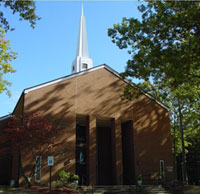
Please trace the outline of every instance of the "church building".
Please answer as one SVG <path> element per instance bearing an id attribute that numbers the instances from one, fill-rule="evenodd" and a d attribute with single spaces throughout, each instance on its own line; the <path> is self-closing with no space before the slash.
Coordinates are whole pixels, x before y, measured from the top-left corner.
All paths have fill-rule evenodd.
<path id="1" fill-rule="evenodd" d="M 149 94 L 144 93 L 137 98 L 134 97 L 131 101 L 121 99 L 124 87 L 129 83 L 120 77 L 119 73 L 107 65 L 103 65 L 93 66 L 93 61 L 89 58 L 86 28 L 86 23 L 82 8 L 78 41 L 77 55 L 71 66 L 71 74 L 39 85 L 24 89 L 12 114 L 0 118 L 0 131 L 4 128 L 11 115 L 19 115 L 23 113 L 31 114 L 39 112 L 41 116 L 47 117 L 55 124 L 63 129 L 61 133 L 55 138 L 58 145 L 51 154 L 54 158 L 54 165 L 52 168 L 52 176 L 55 177 L 59 170 L 64 169 L 80 176 L 79 184 L 84 185 L 131 185 L 136 184 L 137 176 L 142 174 L 143 184 L 155 184 L 159 175 L 160 179 L 172 180 L 174 171 L 173 167 L 172 140 L 170 129 L 169 111 L 167 107 L 153 98 Z M 10 173 L 7 178 L 7 183 L 11 180 L 18 181 L 23 184 L 23 179 L 19 174 L 18 155 L 13 152 L 9 152 L 3 160 L 0 157 L 0 167 L 4 166 Z M 33 183 L 41 184 L 49 181 L 49 168 L 47 165 L 47 154 L 39 157 L 41 169 L 35 173 Z M 30 162 L 34 162 L 35 158 L 31 158 L 30 150 L 24 149 L 21 157 L 27 173 L 29 171 L 28 167 Z M 4 176 L 2 170 L 0 170 L 0 177 Z M 1 144 L 0 148 L 7 145 Z M 134 90 L 138 92 L 138 87 Z M 0 183 L 4 181 L 0 178 Z"/>

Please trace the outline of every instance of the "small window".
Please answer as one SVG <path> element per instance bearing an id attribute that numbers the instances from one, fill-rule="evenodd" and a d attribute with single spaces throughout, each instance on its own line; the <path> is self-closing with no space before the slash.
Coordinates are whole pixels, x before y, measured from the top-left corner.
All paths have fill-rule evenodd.
<path id="1" fill-rule="evenodd" d="M 75 67 L 73 65 L 72 69 L 73 73 L 75 71 Z"/>
<path id="2" fill-rule="evenodd" d="M 41 167 L 42 157 L 40 156 L 36 156 L 35 165 L 35 181 L 40 181 L 41 175 Z"/>
<path id="3" fill-rule="evenodd" d="M 160 177 L 162 180 L 165 179 L 165 175 L 164 164 L 164 160 L 160 160 Z"/>
<path id="4" fill-rule="evenodd" d="M 88 67 L 89 66 L 85 63 L 83 63 L 82 66 L 83 69 L 87 69 Z"/>

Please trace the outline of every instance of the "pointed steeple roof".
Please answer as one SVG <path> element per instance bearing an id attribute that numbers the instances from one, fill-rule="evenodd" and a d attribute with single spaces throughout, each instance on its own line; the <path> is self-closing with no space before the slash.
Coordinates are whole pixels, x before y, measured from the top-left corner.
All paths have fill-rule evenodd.
<path id="1" fill-rule="evenodd" d="M 86 26 L 86 22 L 83 10 L 83 4 L 82 6 L 82 10 L 80 22 L 79 33 L 78 41 L 77 52 L 77 56 L 84 57 L 89 57 L 88 54 L 88 44 L 87 37 Z"/>
<path id="2" fill-rule="evenodd" d="M 83 6 L 82 4 L 82 9 L 80 21 L 79 31 L 78 42 L 77 49 L 76 58 L 73 63 L 72 66 L 72 73 L 75 73 L 86 69 L 94 67 L 93 66 L 93 64 L 92 59 L 89 58 L 88 47 L 87 35 L 86 26 L 86 22 L 83 10 Z"/>

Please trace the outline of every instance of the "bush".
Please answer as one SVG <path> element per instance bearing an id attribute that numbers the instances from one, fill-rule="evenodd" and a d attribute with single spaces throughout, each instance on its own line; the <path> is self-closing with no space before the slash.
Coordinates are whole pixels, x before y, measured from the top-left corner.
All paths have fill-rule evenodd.
<path id="1" fill-rule="evenodd" d="M 70 175 L 71 177 L 70 172 L 66 172 L 65 170 L 61 170 L 58 172 L 59 180 L 60 182 L 64 184 L 68 184 L 66 183 L 70 182 Z"/>
<path id="2" fill-rule="evenodd" d="M 75 174 L 71 176 L 70 179 L 72 182 L 77 181 L 79 180 L 79 176 Z"/>
<path id="3" fill-rule="evenodd" d="M 137 180 L 142 180 L 142 174 L 140 174 L 137 176 Z"/>
<path id="4" fill-rule="evenodd" d="M 62 182 L 58 180 L 56 181 L 52 181 L 51 186 L 55 188 L 60 187 L 62 187 L 66 185 L 62 183 Z"/>
<path id="5" fill-rule="evenodd" d="M 74 183 L 74 182 L 79 180 L 79 176 L 75 174 L 71 174 L 70 172 L 66 172 L 65 170 L 60 170 L 58 173 L 59 178 L 58 182 L 60 182 L 60 184 L 67 185 L 70 183 Z"/>

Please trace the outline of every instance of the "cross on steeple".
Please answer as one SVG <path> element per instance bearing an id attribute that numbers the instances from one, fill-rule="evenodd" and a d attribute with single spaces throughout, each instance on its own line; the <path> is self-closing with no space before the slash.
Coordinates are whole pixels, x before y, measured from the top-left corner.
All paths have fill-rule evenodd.
<path id="1" fill-rule="evenodd" d="M 82 7 L 82 11 L 80 20 L 79 33 L 78 40 L 77 51 L 77 55 L 75 59 L 72 64 L 72 73 L 74 73 L 82 71 L 93 67 L 93 63 L 92 59 L 89 58 L 88 49 L 87 33 L 86 30 L 86 22 L 85 17 L 83 13 L 83 4 Z"/>

